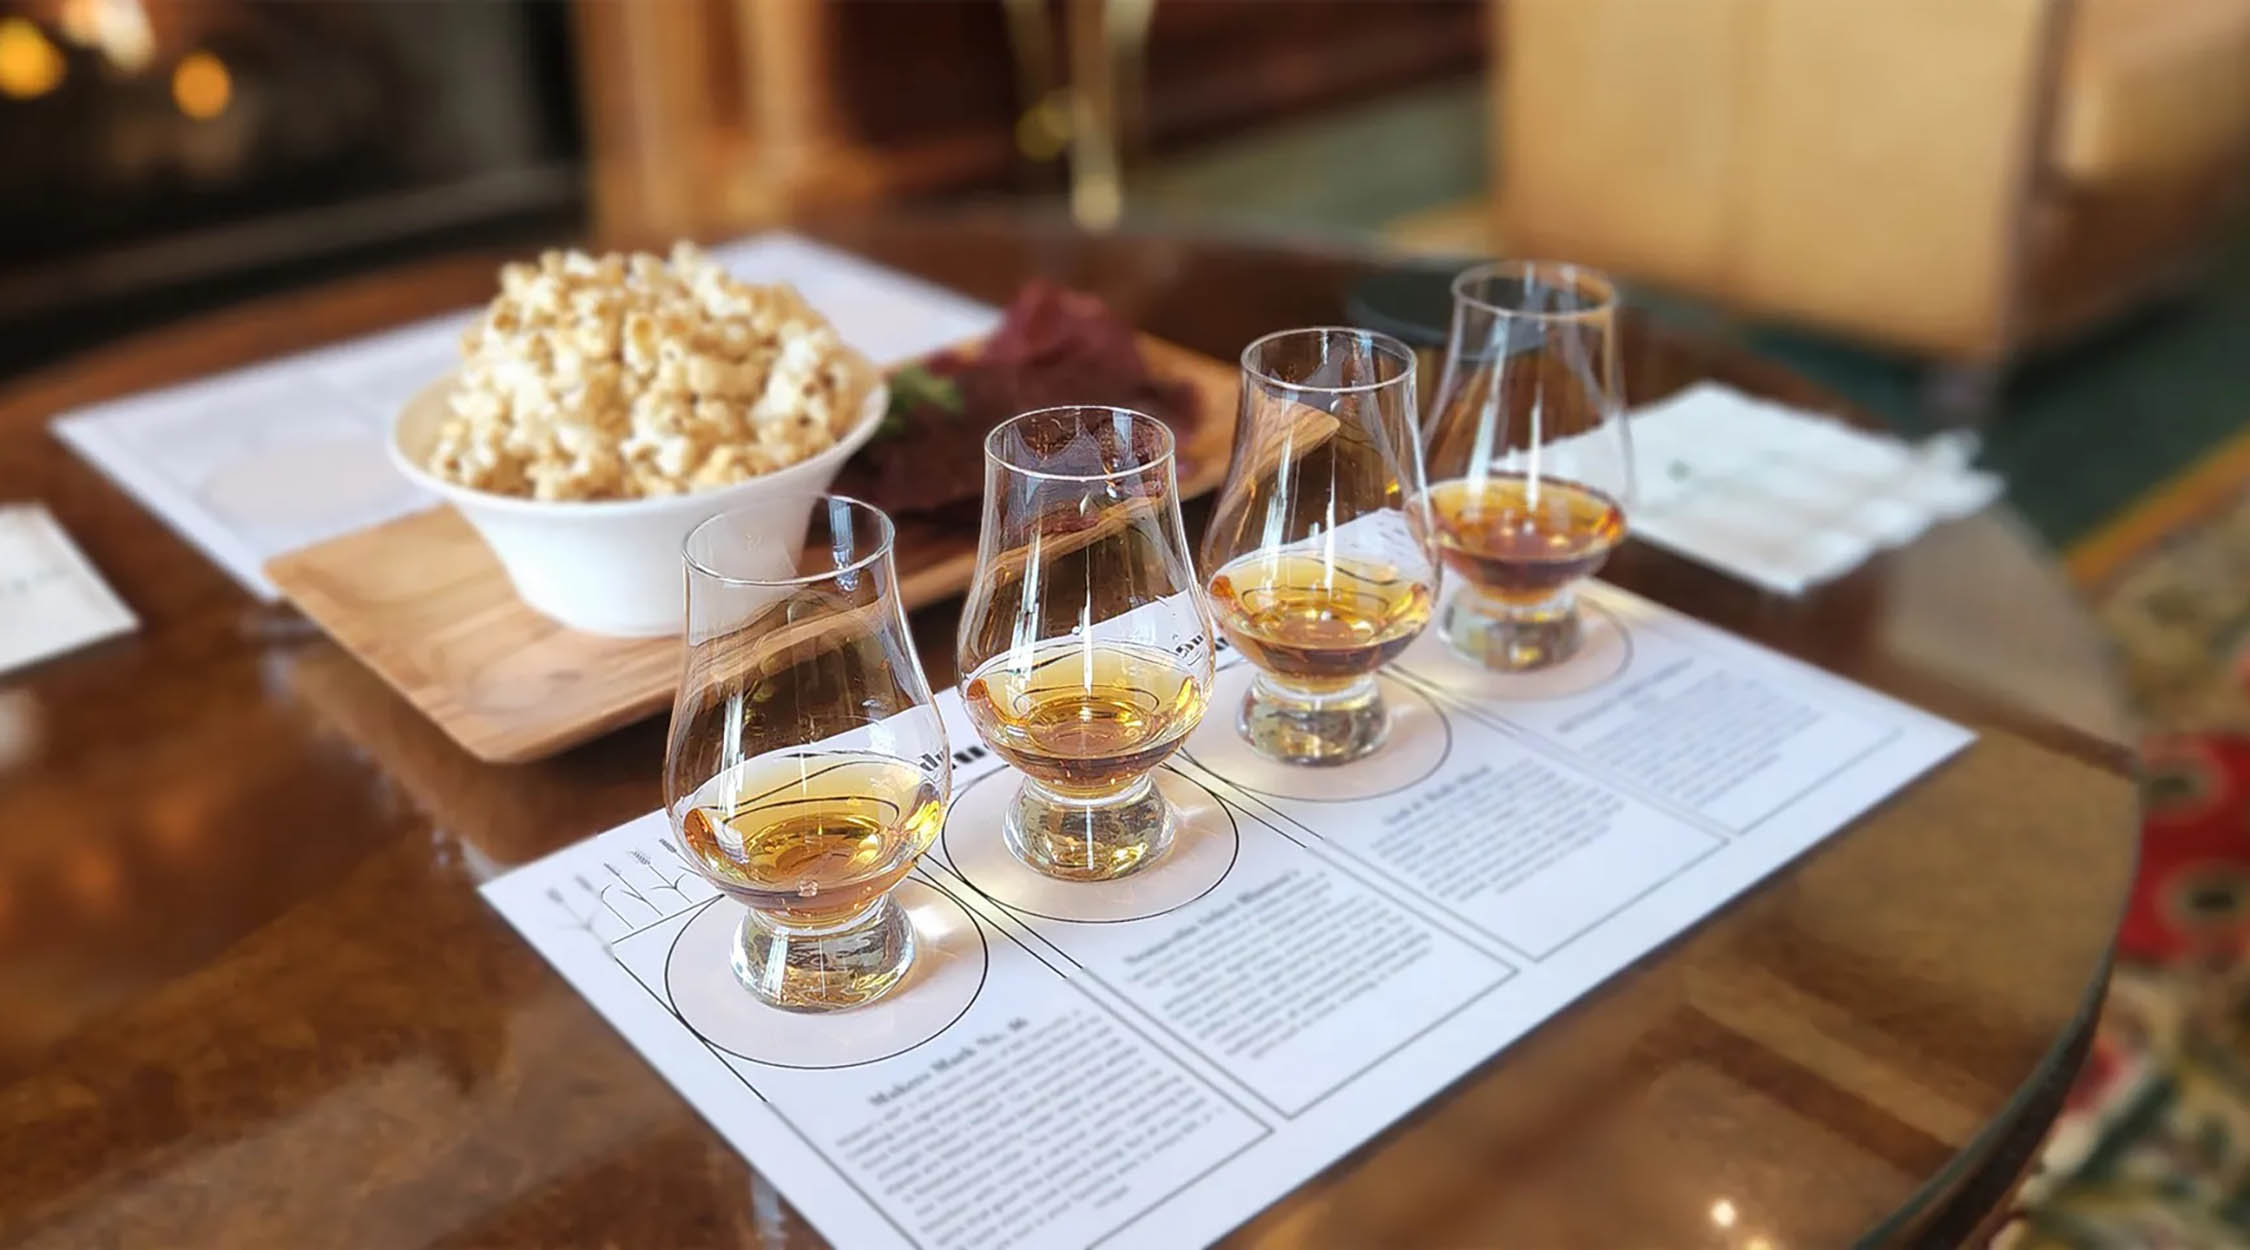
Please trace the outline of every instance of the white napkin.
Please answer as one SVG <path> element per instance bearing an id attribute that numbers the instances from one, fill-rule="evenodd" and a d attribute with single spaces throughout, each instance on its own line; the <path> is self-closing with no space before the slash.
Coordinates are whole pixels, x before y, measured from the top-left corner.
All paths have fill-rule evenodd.
<path id="1" fill-rule="evenodd" d="M 1976 512 L 1998 496 L 2002 484 L 1996 476 L 1967 467 L 1976 445 L 1968 435 L 1941 435 L 1918 446 L 1755 398 L 1721 384 L 1705 381 L 1633 413 L 1631 428 L 1640 492 L 1630 523 L 1636 536 L 1775 592 L 1793 595 L 1850 571 L 1879 550 L 1911 542 L 1934 523 Z"/>
<path id="2" fill-rule="evenodd" d="M 0 673 L 133 629 L 138 622 L 43 506 L 36 504 L 0 505 Z"/>

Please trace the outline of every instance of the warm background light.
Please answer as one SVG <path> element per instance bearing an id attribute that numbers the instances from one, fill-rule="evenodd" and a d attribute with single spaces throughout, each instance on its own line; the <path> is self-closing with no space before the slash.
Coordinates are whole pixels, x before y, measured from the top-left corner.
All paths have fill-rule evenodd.
<path id="1" fill-rule="evenodd" d="M 60 84 L 66 74 L 66 64 L 60 52 L 32 22 L 22 18 L 0 19 L 0 94 L 19 99 L 27 99 L 46 94 Z"/>
<path id="2" fill-rule="evenodd" d="M 80 46 L 96 49 L 117 69 L 136 74 L 146 69 L 156 54 L 156 39 L 149 15 L 140 0 L 63 0 L 56 16 L 63 38 Z"/>
<path id="3" fill-rule="evenodd" d="M 184 56 L 173 71 L 171 93 L 182 114 L 197 120 L 213 119 L 226 109 L 231 98 L 231 75 L 219 58 L 207 52 L 197 51 Z"/>

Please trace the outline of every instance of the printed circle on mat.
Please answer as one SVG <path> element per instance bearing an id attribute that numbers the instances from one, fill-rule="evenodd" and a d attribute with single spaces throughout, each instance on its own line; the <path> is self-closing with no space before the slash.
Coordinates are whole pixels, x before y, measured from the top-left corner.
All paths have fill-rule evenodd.
<path id="1" fill-rule="evenodd" d="M 1624 672 L 1633 654 L 1631 635 L 1621 620 L 1609 607 L 1581 599 L 1580 606 L 1583 634 L 1580 650 L 1568 660 L 1548 668 L 1512 673 L 1490 670 L 1455 653 L 1434 623 L 1399 657 L 1399 668 L 1439 688 L 1494 701 L 1533 701 L 1557 699 L 1585 693 L 1606 684 Z"/>
<path id="2" fill-rule="evenodd" d="M 680 1019 L 711 1045 L 745 1060 L 789 1068 L 828 1069 L 851 1067 L 894 1057 L 933 1039 L 962 1017 L 979 993 L 987 976 L 989 955 L 984 934 L 965 907 L 945 892 L 912 877 L 898 885 L 895 896 L 908 914 L 917 946 L 912 967 L 895 988 L 872 1003 L 834 1013 L 788 1011 L 765 1004 L 735 977 L 729 962 L 744 909 L 724 896 L 705 905 L 678 934 L 666 959 L 665 986 Z"/>
<path id="3" fill-rule="evenodd" d="M 1117 881 L 1077 882 L 1051 879 L 1015 858 L 1003 840 L 1002 821 L 1022 776 L 1003 767 L 962 786 L 950 808 L 940 842 L 954 871 L 987 897 L 1011 909 L 1040 918 L 1077 923 L 1113 923 L 1149 918 L 1184 906 L 1214 889 L 1231 869 L 1239 853 L 1239 832 L 1232 814 L 1204 785 L 1168 768 L 1159 768 L 1154 777 L 1160 791 L 1173 805 L 1177 822 L 1173 846 L 1159 861 Z"/>
<path id="4" fill-rule="evenodd" d="M 1453 734 L 1447 717 L 1430 697 L 1400 681 L 1378 677 L 1391 724 L 1384 744 L 1363 758 L 1336 765 L 1293 765 L 1271 759 L 1251 747 L 1236 726 L 1237 712 L 1256 670 L 1245 662 L 1220 672 L 1215 680 L 1209 712 L 1184 745 L 1183 752 L 1198 765 L 1249 792 L 1306 801 L 1342 802 L 1376 798 L 1412 787 L 1432 775 L 1451 751 Z"/>

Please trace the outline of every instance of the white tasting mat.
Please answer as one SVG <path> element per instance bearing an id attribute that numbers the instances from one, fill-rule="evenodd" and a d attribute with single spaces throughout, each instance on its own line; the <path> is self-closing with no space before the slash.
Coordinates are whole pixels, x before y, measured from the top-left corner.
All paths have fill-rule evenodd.
<path id="1" fill-rule="evenodd" d="M 0 504 L 0 674 L 135 628 L 135 618 L 42 504 Z"/>
<path id="2" fill-rule="evenodd" d="M 1634 412 L 1631 428 L 1640 496 L 1629 520 L 1634 535 L 1769 590 L 1793 595 L 1852 570 L 1878 551 L 1910 542 L 1935 523 L 1968 515 L 1991 503 L 2002 488 L 1998 477 L 1967 467 L 1973 443 L 1964 437 L 1942 436 L 1918 446 L 1748 396 L 1721 384 L 1704 382 Z"/>
<path id="3" fill-rule="evenodd" d="M 53 424 L 57 435 L 261 598 L 279 596 L 261 569 L 272 557 L 426 507 L 431 501 L 390 468 L 383 446 L 392 418 L 415 392 L 454 365 L 459 334 L 475 312 L 466 310 L 346 342 L 60 415 Z M 767 234 L 711 249 L 715 258 L 745 280 L 792 283 L 836 325 L 844 338 L 877 361 L 897 361 L 986 333 L 997 321 L 996 309 L 793 234 Z"/>
<path id="4" fill-rule="evenodd" d="M 771 1020 L 723 966 L 738 911 L 687 867 L 665 816 L 655 812 L 485 883 L 484 896 L 692 1105 L 836 1245 L 890 1250 L 1186 1248 L 1215 1240 L 1618 972 L 1845 825 L 1971 740 L 1962 729 L 1598 582 L 1583 593 L 1609 641 L 1537 680 L 1468 670 L 1428 633 L 1396 662 L 1383 689 L 1397 711 L 1385 750 L 1331 770 L 1247 766 L 1230 741 L 1233 707 L 1217 702 L 1162 781 L 1182 813 L 1180 839 L 1164 861 L 1117 884 L 1053 883 L 993 854 L 998 809 L 1018 780 L 979 745 L 954 690 L 937 696 L 956 755 L 947 827 L 900 897 L 933 953 L 906 993 L 805 1025 Z"/>

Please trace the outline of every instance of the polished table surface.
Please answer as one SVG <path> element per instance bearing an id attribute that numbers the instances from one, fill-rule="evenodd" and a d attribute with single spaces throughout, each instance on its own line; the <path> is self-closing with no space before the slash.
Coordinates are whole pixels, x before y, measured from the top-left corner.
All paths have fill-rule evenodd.
<path id="1" fill-rule="evenodd" d="M 286 606 L 263 606 L 52 439 L 46 421 L 71 406 L 313 345 L 484 298 L 494 258 L 474 255 L 276 298 L 68 360 L 0 393 L 0 499 L 44 499 L 143 620 L 139 631 L 0 683 L 0 1244 L 36 1246 L 820 1245 L 820 1240 L 475 893 L 481 879 L 656 807 L 663 726 L 645 722 L 541 764 L 499 768 L 472 760 Z M 2134 858 L 2134 807 L 2093 634 L 2053 568 L 2001 510 L 1942 528 L 1804 599 L 1782 600 L 1633 544 L 1605 576 L 1666 603 L 1972 726 L 1981 736 L 1960 756 L 1551 1021 L 1234 1235 L 1245 1246 L 1739 1247 L 1770 1250 L 1954 1237 L 2013 1180 L 2055 1107 L 2087 1035 Z M 1343 293 L 1369 261 L 1284 247 L 1131 235 L 1091 241 L 1054 224 L 974 214 L 819 223 L 813 232 L 995 301 L 1036 272 L 1099 291 L 1137 324 L 1225 359 L 1265 329 L 1340 319 Z M 1824 403 L 1806 384 L 1727 348 L 1635 323 L 1626 351 L 1633 401 L 1709 376 L 1796 402 Z M 944 665 L 953 607 L 917 614 L 925 660 Z"/>

